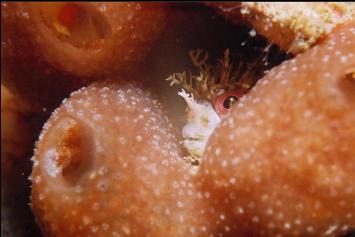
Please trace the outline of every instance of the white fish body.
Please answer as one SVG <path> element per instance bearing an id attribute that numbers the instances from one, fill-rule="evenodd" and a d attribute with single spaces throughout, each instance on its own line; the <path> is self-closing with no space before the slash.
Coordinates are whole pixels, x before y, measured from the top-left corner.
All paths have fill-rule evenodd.
<path id="1" fill-rule="evenodd" d="M 178 93 L 178 94 L 185 99 L 188 106 L 187 123 L 182 129 L 183 145 L 187 150 L 191 157 L 199 160 L 202 156 L 204 150 L 209 137 L 220 122 L 220 118 L 209 101 L 203 100 L 198 101 L 194 99 L 193 95 L 188 93 L 184 89 Z"/>

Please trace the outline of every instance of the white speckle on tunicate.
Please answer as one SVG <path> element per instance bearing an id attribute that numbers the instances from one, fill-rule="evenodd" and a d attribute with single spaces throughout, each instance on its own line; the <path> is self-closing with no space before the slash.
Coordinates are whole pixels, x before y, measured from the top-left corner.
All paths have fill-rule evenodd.
<path id="1" fill-rule="evenodd" d="M 307 110 L 305 112 L 304 110 L 303 116 L 304 118 L 308 118 L 311 117 L 313 113 L 311 112 L 313 111 Z"/>
<path id="2" fill-rule="evenodd" d="M 254 123 L 258 126 L 260 126 L 264 124 L 263 120 L 259 119 Z"/>
<path id="3" fill-rule="evenodd" d="M 95 114 L 93 117 L 94 120 L 97 121 L 101 119 L 102 117 L 103 116 L 99 114 Z"/>
<path id="4" fill-rule="evenodd" d="M 284 214 L 281 212 L 280 211 L 277 215 L 277 218 L 281 220 L 284 219 Z"/>
<path id="5" fill-rule="evenodd" d="M 249 31 L 249 35 L 252 37 L 255 37 L 256 36 L 256 32 L 255 29 L 251 29 L 253 30 Z"/>
<path id="6" fill-rule="evenodd" d="M 270 197 L 266 194 L 264 194 L 263 196 L 262 194 L 261 200 L 264 202 L 266 202 L 269 198 Z"/>
<path id="7" fill-rule="evenodd" d="M 83 111 L 81 110 L 80 109 L 77 113 L 78 116 L 81 117 L 84 115 Z"/>
<path id="8" fill-rule="evenodd" d="M 127 143 L 127 139 L 124 137 L 119 137 L 119 143 L 122 145 L 126 145 Z"/>
<path id="9" fill-rule="evenodd" d="M 130 233 L 130 228 L 128 226 L 124 226 L 123 225 L 122 230 L 126 235 L 129 235 Z"/>
<path id="10" fill-rule="evenodd" d="M 91 223 L 91 221 L 90 217 L 86 216 L 83 216 L 82 220 L 84 225 L 87 225 Z"/>
<path id="11" fill-rule="evenodd" d="M 345 56 L 341 56 L 340 59 L 342 63 L 348 62 L 347 61 L 347 57 Z"/>
<path id="12" fill-rule="evenodd" d="M 43 200 L 45 197 L 45 195 L 41 194 L 39 194 L 39 200 Z"/>
<path id="13" fill-rule="evenodd" d="M 299 219 L 295 219 L 294 222 L 296 225 L 300 225 L 302 221 Z"/>
<path id="14" fill-rule="evenodd" d="M 236 158 L 233 158 L 232 161 L 232 165 L 235 166 L 240 162 L 240 159 Z"/>
<path id="15" fill-rule="evenodd" d="M 267 215 L 271 216 L 273 213 L 273 209 L 272 208 L 268 208 L 266 212 Z"/>
<path id="16" fill-rule="evenodd" d="M 283 85 L 285 85 L 289 82 L 286 80 L 281 80 L 280 84 Z"/>
<path id="17" fill-rule="evenodd" d="M 112 232 L 112 237 L 120 237 L 120 234 L 116 232 Z"/>
<path id="18" fill-rule="evenodd" d="M 161 192 L 159 188 L 155 188 L 154 191 L 153 191 L 156 196 L 160 196 Z"/>
<path id="19" fill-rule="evenodd" d="M 78 185 L 75 187 L 75 191 L 78 193 L 82 192 L 83 188 L 79 185 Z"/>
<path id="20" fill-rule="evenodd" d="M 225 231 L 228 232 L 231 230 L 231 227 L 227 225 L 225 227 Z"/>
<path id="21" fill-rule="evenodd" d="M 305 93 L 302 91 L 301 91 L 297 93 L 297 95 L 299 98 L 303 97 Z"/>
<path id="22" fill-rule="evenodd" d="M 284 228 L 286 229 L 290 229 L 291 228 L 291 224 L 287 222 L 284 224 Z"/>
<path id="23" fill-rule="evenodd" d="M 35 183 L 38 184 L 42 181 L 41 177 L 40 176 L 36 176 L 34 180 Z"/>
<path id="24" fill-rule="evenodd" d="M 98 170 L 98 174 L 101 176 L 105 175 L 108 171 L 107 167 L 103 166 L 101 166 Z"/>
<path id="25" fill-rule="evenodd" d="M 228 121 L 228 123 L 229 127 L 233 128 L 234 126 L 234 122 L 233 118 L 229 118 Z"/>
<path id="26" fill-rule="evenodd" d="M 98 227 L 96 226 L 91 226 L 91 230 L 94 234 L 95 233 L 98 231 Z"/>
<path id="27" fill-rule="evenodd" d="M 61 173 L 61 166 L 60 168 L 57 164 L 57 162 L 59 158 L 58 154 L 55 149 L 49 149 L 44 155 L 44 167 L 46 171 L 49 176 L 54 178 L 55 177 L 60 173 Z"/>
<path id="28" fill-rule="evenodd" d="M 184 203 L 182 201 L 178 201 L 177 204 L 178 207 L 180 208 L 184 207 Z"/>
<path id="29" fill-rule="evenodd" d="M 313 232 L 314 231 L 314 227 L 313 226 L 309 226 L 306 228 L 307 232 Z"/>
<path id="30" fill-rule="evenodd" d="M 223 160 L 222 163 L 222 167 L 227 167 L 228 165 L 228 164 L 227 160 Z"/>
<path id="31" fill-rule="evenodd" d="M 349 228 L 349 226 L 347 225 L 343 225 L 345 226 L 342 226 L 341 230 L 343 231 L 347 231 Z"/>
<path id="32" fill-rule="evenodd" d="M 105 223 L 104 223 L 100 226 L 102 226 L 102 228 L 104 231 L 108 231 L 109 228 L 109 224 Z"/>
<path id="33" fill-rule="evenodd" d="M 329 227 L 325 232 L 324 235 L 331 235 L 338 227 L 338 225 L 332 225 L 330 226 Z"/>
<path id="34" fill-rule="evenodd" d="M 252 222 L 257 223 L 261 222 L 260 221 L 260 220 L 258 216 L 255 216 L 252 218 Z"/>
<path id="35" fill-rule="evenodd" d="M 178 187 L 179 189 L 179 183 L 176 181 L 174 181 L 173 184 L 173 188 L 177 189 Z"/>
<path id="36" fill-rule="evenodd" d="M 327 73 L 324 73 L 324 77 L 329 78 L 331 77 L 331 74 L 329 72 L 325 72 Z"/>
<path id="37" fill-rule="evenodd" d="M 167 208 L 164 210 L 164 214 L 168 216 L 168 214 L 169 216 L 171 212 L 169 208 Z"/>
<path id="38" fill-rule="evenodd" d="M 229 179 L 229 181 L 231 184 L 235 184 L 236 183 L 236 179 L 233 177 Z"/>
<path id="39" fill-rule="evenodd" d="M 328 62 L 330 57 L 329 55 L 325 55 L 322 60 L 324 62 Z"/>

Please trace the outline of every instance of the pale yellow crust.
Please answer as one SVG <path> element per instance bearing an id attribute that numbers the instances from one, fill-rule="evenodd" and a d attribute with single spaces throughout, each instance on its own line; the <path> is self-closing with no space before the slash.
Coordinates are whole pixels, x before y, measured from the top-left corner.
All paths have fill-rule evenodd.
<path id="1" fill-rule="evenodd" d="M 355 12 L 355 5 L 351 3 L 330 2 L 326 3 L 306 2 L 280 2 L 276 3 L 270 2 L 241 2 L 237 3 L 208 3 L 207 5 L 218 9 L 222 15 L 236 23 L 246 22 L 256 29 L 256 31 L 267 38 L 272 42 L 278 45 L 284 50 L 293 54 L 297 54 L 305 51 L 324 39 L 331 31 L 335 27 L 346 22 L 354 20 Z"/>

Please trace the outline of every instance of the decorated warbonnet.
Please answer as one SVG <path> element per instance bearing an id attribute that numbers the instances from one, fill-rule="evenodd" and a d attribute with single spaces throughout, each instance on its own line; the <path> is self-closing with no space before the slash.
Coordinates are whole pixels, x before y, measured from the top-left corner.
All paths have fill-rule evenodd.
<path id="1" fill-rule="evenodd" d="M 171 86 L 175 84 L 182 87 L 181 91 L 177 93 L 186 100 L 187 110 L 186 124 L 181 131 L 183 139 L 182 144 L 188 154 L 185 158 L 189 160 L 194 164 L 198 164 L 202 156 L 207 140 L 219 123 L 221 119 L 240 98 L 250 90 L 257 80 L 261 78 L 264 73 L 268 58 L 270 48 L 272 44 L 268 44 L 260 53 L 260 56 L 251 63 L 245 62 L 239 57 L 232 63 L 230 57 L 231 52 L 229 48 L 224 51 L 224 57 L 218 60 L 216 64 L 212 66 L 208 60 L 208 52 L 204 52 L 202 49 L 192 50 L 189 53 L 192 62 L 198 73 L 196 76 L 190 72 L 175 73 L 168 77 L 166 80 L 171 82 Z"/>

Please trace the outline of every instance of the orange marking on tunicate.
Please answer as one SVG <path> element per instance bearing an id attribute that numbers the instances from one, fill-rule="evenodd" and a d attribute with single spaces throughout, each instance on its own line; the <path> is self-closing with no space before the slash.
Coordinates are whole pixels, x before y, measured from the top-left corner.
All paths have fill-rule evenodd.
<path id="1" fill-rule="evenodd" d="M 58 166 L 62 167 L 63 172 L 63 176 L 64 175 L 74 169 L 78 166 L 82 158 L 82 149 L 81 145 L 82 141 L 81 136 L 81 132 L 79 126 L 75 122 L 72 126 L 67 129 L 64 134 L 59 137 L 59 140 L 57 144 L 58 153 Z"/>
<path id="2" fill-rule="evenodd" d="M 80 7 L 75 4 L 70 3 L 65 5 L 60 9 L 60 10 L 58 14 L 58 21 L 63 25 L 70 28 L 71 27 L 76 23 L 77 18 L 80 11 Z"/>

